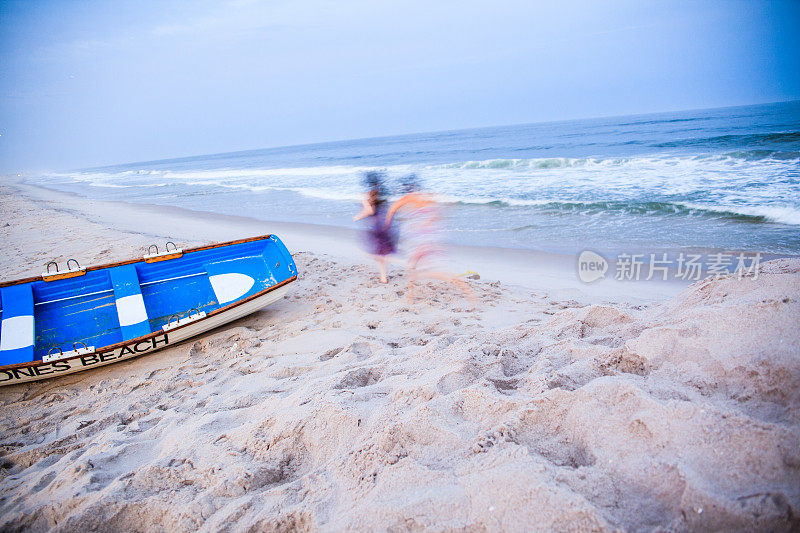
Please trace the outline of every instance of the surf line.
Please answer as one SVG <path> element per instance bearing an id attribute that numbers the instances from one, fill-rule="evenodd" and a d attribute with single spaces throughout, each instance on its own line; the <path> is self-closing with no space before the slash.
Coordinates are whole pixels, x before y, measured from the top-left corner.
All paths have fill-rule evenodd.
<path id="1" fill-rule="evenodd" d="M 0 370 L 0 382 L 27 382 L 36 377 L 50 374 L 75 372 L 91 366 L 100 366 L 113 361 L 135 357 L 143 353 L 166 347 L 169 343 L 169 336 L 165 334 L 123 345 L 115 349 L 76 356 L 68 359 L 60 360 L 29 366 Z"/>

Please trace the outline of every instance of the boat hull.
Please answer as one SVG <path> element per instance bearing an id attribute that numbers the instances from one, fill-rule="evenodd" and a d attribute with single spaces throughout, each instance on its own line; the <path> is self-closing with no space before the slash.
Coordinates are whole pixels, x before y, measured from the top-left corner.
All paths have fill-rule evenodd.
<path id="1" fill-rule="evenodd" d="M 74 373 L 134 358 L 179 343 L 254 312 L 282 298 L 297 275 L 296 266 L 290 253 L 276 235 L 265 235 L 188 249 L 168 248 L 162 252 L 155 250 L 138 259 L 82 268 L 78 265 L 61 272 L 45 272 L 42 276 L 0 283 L 0 386 L 36 381 Z"/>
<path id="2" fill-rule="evenodd" d="M 253 313 L 283 298 L 289 290 L 288 284 L 297 278 L 293 277 L 283 282 L 249 298 L 213 312 L 205 317 L 167 331 L 160 331 L 104 348 L 93 353 L 47 362 L 38 361 L 33 364 L 17 365 L 0 367 L 0 386 L 5 386 L 31 382 L 80 372 L 131 359 L 173 346 L 220 326 Z"/>

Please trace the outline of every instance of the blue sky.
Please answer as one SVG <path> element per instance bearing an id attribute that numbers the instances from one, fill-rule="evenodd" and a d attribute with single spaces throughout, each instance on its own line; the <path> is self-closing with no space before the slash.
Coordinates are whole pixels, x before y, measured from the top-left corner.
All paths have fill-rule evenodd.
<path id="1" fill-rule="evenodd" d="M 720 1 L 467 1 L 246 1 L 77 2 L 61 1 L 0 1 L 0 172 L 62 169 L 362 137 L 507 124 L 747 104 L 800 98 L 800 1 Z"/>

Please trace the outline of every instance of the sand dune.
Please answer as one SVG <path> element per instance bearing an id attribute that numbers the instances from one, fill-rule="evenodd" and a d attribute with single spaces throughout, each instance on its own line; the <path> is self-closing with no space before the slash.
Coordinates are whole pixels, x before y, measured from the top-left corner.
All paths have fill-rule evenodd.
<path id="1" fill-rule="evenodd" d="M 395 272 L 388 286 L 377 283 L 371 268 L 301 251 L 295 255 L 301 277 L 283 302 L 191 342 L 133 361 L 45 382 L 0 388 L 2 465 L 0 484 L 0 528 L 7 530 L 166 530 L 170 531 L 405 530 L 792 530 L 800 527 L 800 259 L 771 260 L 757 279 L 728 278 L 698 282 L 673 299 L 652 306 L 590 305 L 549 295 L 547 288 L 531 290 L 483 280 L 470 282 L 478 302 L 475 310 L 457 291 L 436 281 L 426 284 L 419 300 L 408 302 L 403 274 Z M 14 250 L 1 263 L 5 280 L 37 268 L 52 247 L 99 262 L 135 254 L 153 239 L 82 222 L 69 213 L 49 211 L 33 217 L 30 201 L 5 195 L 2 210 L 10 224 L 1 244 Z M 44 229 L 41 218 L 56 222 Z"/>

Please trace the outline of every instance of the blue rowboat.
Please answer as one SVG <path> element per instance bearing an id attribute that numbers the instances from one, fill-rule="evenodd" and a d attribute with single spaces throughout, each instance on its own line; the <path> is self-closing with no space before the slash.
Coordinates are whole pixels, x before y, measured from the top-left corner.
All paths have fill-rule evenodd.
<path id="1" fill-rule="evenodd" d="M 297 275 L 296 265 L 283 243 L 274 234 L 183 250 L 173 245 L 162 252 L 152 245 L 145 257 L 101 266 L 81 267 L 72 259 L 61 272 L 53 262 L 42 276 L 0 283 L 0 386 L 39 380 L 77 372 L 132 358 L 175 344 L 260 309 L 282 298 Z"/>

